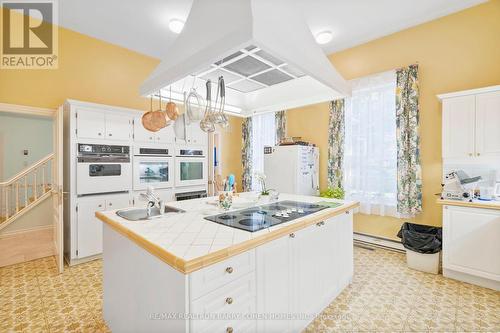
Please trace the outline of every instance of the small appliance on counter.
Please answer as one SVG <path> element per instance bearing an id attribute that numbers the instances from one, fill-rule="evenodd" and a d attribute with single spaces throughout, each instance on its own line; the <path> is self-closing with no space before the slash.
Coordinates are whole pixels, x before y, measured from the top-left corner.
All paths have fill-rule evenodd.
<path id="1" fill-rule="evenodd" d="M 474 193 L 480 180 L 482 180 L 481 176 L 474 177 L 470 177 L 462 170 L 457 170 L 446 174 L 444 181 L 442 185 L 443 189 L 442 190 L 441 199 L 454 200 L 462 200 L 467 199 L 471 202 L 474 197 Z"/>

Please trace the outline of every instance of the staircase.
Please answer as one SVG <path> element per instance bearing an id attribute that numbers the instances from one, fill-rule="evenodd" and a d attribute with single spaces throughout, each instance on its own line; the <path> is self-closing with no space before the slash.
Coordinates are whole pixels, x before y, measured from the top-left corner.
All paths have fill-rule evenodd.
<path id="1" fill-rule="evenodd" d="M 28 168 L 22 171 L 7 181 L 0 183 L 0 230 L 4 228 L 47 198 L 51 196 L 53 163 L 54 159 L 54 154 L 52 153 L 37 162 Z"/>

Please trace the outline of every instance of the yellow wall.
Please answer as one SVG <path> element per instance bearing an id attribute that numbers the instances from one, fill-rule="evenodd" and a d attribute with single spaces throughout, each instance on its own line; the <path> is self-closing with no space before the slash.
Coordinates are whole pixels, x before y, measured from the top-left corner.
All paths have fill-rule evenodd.
<path id="1" fill-rule="evenodd" d="M 334 65 L 347 80 L 396 68 L 418 62 L 420 82 L 421 157 L 423 176 L 423 213 L 414 219 L 415 223 L 440 225 L 442 217 L 440 207 L 435 204 L 435 193 L 440 192 L 442 166 L 441 159 L 441 106 L 435 94 L 500 84 L 500 0 L 494 0 L 484 4 L 411 28 L 347 50 L 332 54 L 330 58 Z M 304 108 L 288 111 L 288 134 L 292 136 L 301 136 L 319 146 L 321 153 L 320 186 L 326 188 L 328 104 L 319 104 Z M 355 231 L 393 238 L 403 220 L 358 214 L 355 220 Z"/>
<path id="2" fill-rule="evenodd" d="M 59 68 L 55 70 L 0 70 L 0 103 L 18 104 L 38 107 L 55 108 L 61 105 L 67 99 L 72 99 L 138 109 L 143 110 L 149 108 L 149 101 L 139 96 L 139 87 L 142 82 L 158 64 L 160 60 L 63 28 L 59 28 Z M 229 129 L 222 130 L 222 147 L 224 154 L 222 161 L 224 175 L 234 173 L 239 179 L 241 174 L 241 119 L 231 116 Z"/>

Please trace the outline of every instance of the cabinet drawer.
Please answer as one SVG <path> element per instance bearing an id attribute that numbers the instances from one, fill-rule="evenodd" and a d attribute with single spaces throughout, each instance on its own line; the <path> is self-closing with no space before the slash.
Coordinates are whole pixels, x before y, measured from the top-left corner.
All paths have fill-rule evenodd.
<path id="1" fill-rule="evenodd" d="M 193 300 L 224 285 L 225 285 L 239 278 L 249 272 L 255 270 L 255 250 L 251 250 L 230 258 L 226 260 L 194 272 L 190 276 L 190 285 L 191 299 Z"/>
<path id="2" fill-rule="evenodd" d="M 237 333 L 256 333 L 256 320 L 241 320 L 235 319 L 233 320 L 200 320 L 200 324 L 192 325 L 190 331 L 193 333 L 226 333 L 230 332 Z"/>
<path id="3" fill-rule="evenodd" d="M 250 314 L 255 313 L 256 294 L 255 289 L 255 277 L 254 272 L 250 272 L 242 277 L 191 302 L 190 311 L 194 318 L 202 318 L 200 319 L 191 319 L 191 328 L 192 332 L 206 331 L 211 332 L 219 331 L 224 332 L 229 327 L 234 327 L 240 321 L 252 321 L 241 317 L 244 314 Z"/>

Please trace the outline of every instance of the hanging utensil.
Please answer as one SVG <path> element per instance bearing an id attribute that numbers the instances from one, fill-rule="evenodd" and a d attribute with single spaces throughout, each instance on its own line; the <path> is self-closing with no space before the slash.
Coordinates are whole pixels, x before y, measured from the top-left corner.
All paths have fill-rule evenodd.
<path id="1" fill-rule="evenodd" d="M 211 118 L 211 112 L 212 107 L 211 100 L 211 80 L 207 80 L 206 85 L 206 97 L 207 95 L 206 102 L 207 102 L 203 119 L 200 122 L 200 127 L 203 131 L 207 132 L 211 132 L 215 131 L 215 126 Z"/>
<path id="2" fill-rule="evenodd" d="M 152 132 L 157 132 L 160 128 L 156 126 L 153 117 L 154 119 L 154 112 L 152 108 L 153 101 L 153 97 L 151 94 L 150 101 L 150 110 L 143 114 L 142 118 L 141 119 L 142 124 L 145 129 Z"/>
<path id="3" fill-rule="evenodd" d="M 218 80 L 218 90 L 220 94 L 220 104 L 218 108 L 215 112 L 214 121 L 216 123 L 223 127 L 227 127 L 229 123 L 227 117 L 224 113 L 225 103 L 225 84 L 223 76 L 220 76 Z"/>
<path id="4" fill-rule="evenodd" d="M 171 85 L 170 88 L 170 95 L 169 99 L 170 99 L 166 106 L 166 113 L 170 120 L 176 120 L 180 114 L 179 109 L 176 104 L 177 103 L 172 102 L 171 93 Z"/>

